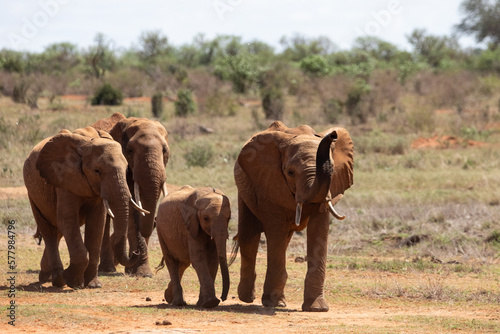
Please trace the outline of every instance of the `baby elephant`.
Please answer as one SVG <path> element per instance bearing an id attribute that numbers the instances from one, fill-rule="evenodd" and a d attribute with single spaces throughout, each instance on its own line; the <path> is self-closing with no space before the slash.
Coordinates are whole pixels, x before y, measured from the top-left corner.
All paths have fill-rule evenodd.
<path id="1" fill-rule="evenodd" d="M 215 296 L 214 282 L 220 263 L 223 285 L 221 300 L 226 300 L 230 284 L 226 253 L 226 241 L 228 237 L 228 223 L 231 213 L 229 200 L 221 191 L 210 187 L 196 188 L 185 186 L 180 189 L 168 194 L 159 205 L 157 219 L 157 231 L 163 255 L 162 261 L 157 269 L 162 269 L 166 263 L 171 279 L 165 292 L 165 300 L 170 304 L 178 306 L 186 305 L 181 284 L 181 280 L 185 270 L 192 264 L 197 273 L 200 284 L 200 291 L 197 306 L 208 308 L 217 306 L 221 301 Z"/>

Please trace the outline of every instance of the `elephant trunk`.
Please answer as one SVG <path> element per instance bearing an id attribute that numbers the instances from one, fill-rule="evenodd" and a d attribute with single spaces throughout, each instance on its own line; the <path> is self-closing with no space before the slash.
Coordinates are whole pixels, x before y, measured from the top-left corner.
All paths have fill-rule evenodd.
<path id="1" fill-rule="evenodd" d="M 331 178 L 333 174 L 333 167 L 331 163 L 330 154 L 331 143 L 336 141 L 337 137 L 336 131 L 333 131 L 328 134 L 321 140 L 316 153 L 316 161 L 315 172 L 313 181 L 304 194 L 297 194 L 300 196 L 296 196 L 296 214 L 295 221 L 296 225 L 300 225 L 302 207 L 304 203 L 320 203 L 324 201 L 328 193 L 330 185 Z"/>
<path id="2" fill-rule="evenodd" d="M 129 205 L 128 203 L 131 197 L 129 194 L 128 199 L 124 199 L 122 204 L 118 205 L 113 205 L 113 202 L 110 203 L 110 211 L 112 211 L 114 216 L 113 221 L 114 234 L 113 235 L 113 244 L 114 252 L 115 256 L 119 263 L 125 266 L 131 266 L 135 264 L 139 258 L 139 252 L 133 252 L 131 257 L 129 258 L 127 254 L 127 237 L 128 227 Z"/>
<path id="3" fill-rule="evenodd" d="M 134 193 L 136 202 L 139 200 L 144 209 L 150 212 L 150 214 L 140 217 L 139 230 L 142 236 L 146 238 L 150 237 L 154 228 L 154 224 L 156 213 L 157 202 L 160 196 L 160 194 L 164 186 L 166 177 L 163 165 L 159 166 L 158 164 L 150 165 L 148 164 L 146 169 L 134 171 Z"/>
<path id="4" fill-rule="evenodd" d="M 230 285 L 229 273 L 228 268 L 226 248 L 227 232 L 226 233 L 218 234 L 214 237 L 218 255 L 222 278 L 223 287 L 222 289 L 221 300 L 224 301 L 228 298 L 227 297 Z"/>

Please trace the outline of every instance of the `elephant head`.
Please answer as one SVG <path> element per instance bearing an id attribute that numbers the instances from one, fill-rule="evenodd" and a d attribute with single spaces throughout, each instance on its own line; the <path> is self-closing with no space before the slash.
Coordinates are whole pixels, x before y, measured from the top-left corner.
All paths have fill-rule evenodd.
<path id="1" fill-rule="evenodd" d="M 86 200 L 99 199 L 107 210 L 110 215 L 115 217 L 114 222 L 114 228 L 117 234 L 114 245 L 114 250 L 120 263 L 124 265 L 133 265 L 140 257 L 136 254 L 129 258 L 126 251 L 126 240 L 129 210 L 129 202 L 138 209 L 138 205 L 134 203 L 126 182 L 126 176 L 127 162 L 121 151 L 121 146 L 113 140 L 108 133 L 88 127 L 71 132 L 64 130 L 49 140 L 41 150 L 36 163 L 36 167 L 39 171 L 41 176 L 52 186 L 66 190 Z"/>
<path id="2" fill-rule="evenodd" d="M 340 199 L 345 190 L 353 184 L 353 144 L 346 130 L 342 128 L 333 128 L 318 134 L 308 126 L 302 126 L 295 128 L 289 128 L 277 120 L 268 129 L 253 136 L 244 146 L 238 158 L 235 168 L 235 175 L 238 183 L 239 167 L 245 173 L 252 185 L 256 194 L 264 194 L 271 204 L 295 211 L 295 222 L 297 226 L 301 223 L 302 208 L 304 204 L 313 203 L 322 203 L 329 204 L 332 214 L 338 219 L 344 219 L 332 208 Z M 246 198 L 245 201 L 256 214 L 259 212 L 256 198 Z"/>
<path id="3" fill-rule="evenodd" d="M 129 170 L 132 172 L 134 197 L 138 204 L 151 213 L 150 215 L 141 216 L 139 226 L 140 232 L 143 237 L 148 238 L 152 233 L 154 226 L 154 220 L 157 203 L 161 192 L 167 193 L 165 182 L 166 178 L 165 168 L 169 158 L 169 147 L 167 141 L 167 132 L 163 126 L 158 122 L 142 118 L 136 118 L 134 117 L 126 118 L 121 115 L 120 119 L 113 127 L 110 131 L 112 137 L 121 144 L 124 155 L 128 163 Z"/>
<path id="4" fill-rule="evenodd" d="M 184 221 L 191 237 L 197 238 L 200 232 L 214 240 L 217 249 L 223 284 L 223 289 L 221 299 L 226 301 L 229 288 L 229 276 L 226 249 L 226 241 L 228 238 L 228 223 L 231 216 L 231 212 L 229 200 L 222 192 L 213 188 L 208 187 L 196 189 L 183 205 L 181 210 Z"/>

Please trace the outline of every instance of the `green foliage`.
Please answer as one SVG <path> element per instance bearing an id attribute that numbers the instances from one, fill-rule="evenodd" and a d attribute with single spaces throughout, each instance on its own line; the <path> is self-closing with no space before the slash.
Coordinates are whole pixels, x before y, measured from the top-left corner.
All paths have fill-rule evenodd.
<path id="1" fill-rule="evenodd" d="M 177 99 L 175 102 L 175 115 L 181 117 L 185 117 L 192 114 L 196 113 L 196 104 L 192 96 L 191 90 L 185 89 L 180 89 L 177 94 Z"/>
<path id="2" fill-rule="evenodd" d="M 485 72 L 495 72 L 500 73 L 500 48 L 496 48 L 494 49 L 488 49 L 482 52 L 478 55 L 472 59 L 473 67 L 474 69 Z"/>
<path id="3" fill-rule="evenodd" d="M 212 145 L 208 143 L 196 143 L 192 148 L 188 149 L 184 156 L 186 162 L 189 167 L 199 166 L 200 167 L 206 167 L 214 155 L 214 151 Z"/>
<path id="4" fill-rule="evenodd" d="M 255 88 L 259 82 L 260 71 L 256 63 L 254 58 L 249 55 L 236 55 L 234 56 L 227 56 L 220 64 L 215 67 L 215 75 L 221 79 L 231 81 L 233 85 L 233 91 L 239 94 L 244 94 Z"/>
<path id="5" fill-rule="evenodd" d="M 457 39 L 454 37 L 427 35 L 424 29 L 415 29 L 408 37 L 408 41 L 414 48 L 414 53 L 426 62 L 432 67 L 442 67 L 449 59 L 453 59 L 459 57 L 459 45 Z"/>
<path id="6" fill-rule="evenodd" d="M 99 87 L 95 92 L 91 100 L 91 105 L 121 105 L 123 101 L 123 94 L 117 89 L 113 87 L 108 83 L 106 83 Z"/>
<path id="7" fill-rule="evenodd" d="M 356 79 L 353 85 L 349 91 L 345 103 L 347 114 L 351 116 L 354 120 L 358 120 L 362 123 L 366 122 L 368 116 L 366 111 L 361 108 L 360 103 L 363 97 L 367 96 L 371 92 L 371 87 L 365 80 L 361 79 Z"/>
<path id="8" fill-rule="evenodd" d="M 327 75 L 330 71 L 330 68 L 326 60 L 323 56 L 319 55 L 310 55 L 300 60 L 300 67 L 303 72 L 308 75 L 312 77 L 319 77 Z"/>
<path id="9" fill-rule="evenodd" d="M 483 141 L 487 141 L 491 134 L 491 132 L 487 130 L 479 130 L 475 127 L 473 126 L 471 127 L 463 127 L 460 129 L 460 133 L 462 138 L 470 140 Z"/>
<path id="10" fill-rule="evenodd" d="M 163 112 L 163 94 L 159 92 L 158 92 L 151 97 L 152 112 L 155 118 L 160 118 Z"/>
<path id="11" fill-rule="evenodd" d="M 474 35 L 477 41 L 480 42 L 488 38 L 494 45 L 500 44 L 500 27 L 497 22 L 500 22 L 500 4 L 498 1 L 480 0 L 463 0 L 460 6 L 460 9 L 464 16 L 460 24 L 456 26 L 456 30 L 459 32 L 470 35 Z"/>

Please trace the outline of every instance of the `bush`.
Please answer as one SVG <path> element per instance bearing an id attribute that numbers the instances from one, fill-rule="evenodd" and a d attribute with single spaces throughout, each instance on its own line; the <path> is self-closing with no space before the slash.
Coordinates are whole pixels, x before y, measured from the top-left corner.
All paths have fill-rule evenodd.
<path id="1" fill-rule="evenodd" d="M 206 167 L 212 158 L 213 156 L 213 149 L 211 145 L 207 143 L 203 143 L 201 144 L 197 144 L 185 153 L 184 157 L 188 166 L 191 167 L 195 166 Z"/>
<path id="2" fill-rule="evenodd" d="M 340 116 L 342 114 L 343 106 L 342 102 L 336 99 L 332 98 L 333 99 L 328 99 L 323 105 L 323 111 L 325 114 L 327 120 L 331 123 L 337 123 Z"/>
<path id="3" fill-rule="evenodd" d="M 154 116 L 154 117 L 158 118 L 162 115 L 163 111 L 163 94 L 161 93 L 155 93 L 151 98 L 152 112 Z"/>
<path id="4" fill-rule="evenodd" d="M 175 101 L 175 114 L 176 116 L 185 117 L 189 115 L 190 114 L 194 114 L 196 110 L 196 105 L 193 99 L 191 90 L 186 89 L 180 89 L 177 94 L 177 101 Z"/>
<path id="5" fill-rule="evenodd" d="M 281 90 L 277 88 L 271 87 L 263 90 L 262 95 L 262 105 L 266 118 L 266 119 L 281 120 L 283 119 L 284 107 L 284 101 L 283 94 Z"/>
<path id="6" fill-rule="evenodd" d="M 301 60 L 300 65 L 301 70 L 306 74 L 313 77 L 320 77 L 326 75 L 330 72 L 330 68 L 327 61 L 323 56 L 314 54 L 315 55 L 310 55 L 305 58 Z"/>
<path id="7" fill-rule="evenodd" d="M 29 84 L 23 81 L 21 81 L 13 87 L 12 95 L 11 97 L 14 102 L 19 103 L 25 103 L 27 94 L 29 88 Z"/>
<path id="8" fill-rule="evenodd" d="M 91 100 L 91 105 L 121 105 L 123 101 L 123 95 L 121 91 L 112 87 L 108 82 L 98 88 L 95 92 Z"/>

